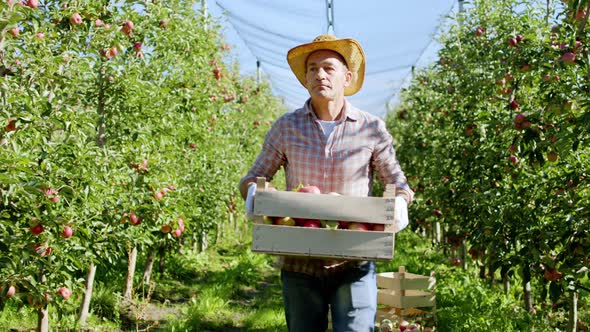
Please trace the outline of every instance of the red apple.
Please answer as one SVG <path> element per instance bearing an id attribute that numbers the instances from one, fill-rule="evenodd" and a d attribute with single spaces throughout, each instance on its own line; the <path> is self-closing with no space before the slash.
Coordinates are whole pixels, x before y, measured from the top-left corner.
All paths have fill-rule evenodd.
<path id="1" fill-rule="evenodd" d="M 515 124 L 521 124 L 526 120 L 526 116 L 522 113 L 520 113 L 515 116 L 514 121 Z"/>
<path id="2" fill-rule="evenodd" d="M 73 229 L 69 226 L 64 226 L 63 228 L 62 237 L 65 238 L 70 238 L 73 234 Z"/>
<path id="3" fill-rule="evenodd" d="M 508 40 L 508 44 L 513 47 L 517 46 L 518 42 L 516 38 L 511 38 Z"/>
<path id="4" fill-rule="evenodd" d="M 405 331 L 407 328 L 409 324 L 409 322 L 404 320 L 399 324 L 399 327 L 398 327 L 400 331 L 401 332 Z"/>
<path id="5" fill-rule="evenodd" d="M 314 228 L 321 228 L 321 225 L 319 220 L 307 220 L 303 225 L 303 227 Z"/>
<path id="6" fill-rule="evenodd" d="M 179 238 L 177 237 L 180 237 L 182 235 L 182 231 L 181 229 L 177 229 L 172 233 L 173 237 Z"/>
<path id="7" fill-rule="evenodd" d="M 519 162 L 519 160 L 517 156 L 513 155 L 512 154 L 509 158 L 510 162 L 514 165 L 517 165 Z"/>
<path id="8" fill-rule="evenodd" d="M 480 28 L 477 28 L 475 31 L 475 35 L 477 36 L 481 36 L 484 32 L 484 29 Z"/>
<path id="9" fill-rule="evenodd" d="M 44 231 L 44 229 L 43 225 L 39 223 L 35 225 L 30 228 L 31 233 L 36 236 L 40 234 Z"/>
<path id="10" fill-rule="evenodd" d="M 167 233 L 171 232 L 171 226 L 167 224 L 165 224 L 161 226 L 161 230 L 163 233 Z"/>
<path id="11" fill-rule="evenodd" d="M 372 224 L 372 230 L 375 231 L 384 231 L 385 229 L 385 224 Z"/>
<path id="12" fill-rule="evenodd" d="M 16 292 L 16 290 L 14 286 L 12 285 L 10 285 L 7 290 L 6 295 L 7 298 L 10 298 L 14 296 Z M 0 294 L 2 290 L 0 288 Z"/>
<path id="13" fill-rule="evenodd" d="M 68 300 L 70 297 L 72 293 L 71 290 L 66 287 L 62 287 L 58 289 L 57 294 L 62 296 L 64 300 Z"/>
<path id="14" fill-rule="evenodd" d="M 299 189 L 298 192 L 306 193 L 321 194 L 321 193 L 320 189 L 316 186 L 310 185 L 306 185 L 308 186 L 304 186 Z"/>
<path id="15" fill-rule="evenodd" d="M 221 67 L 216 67 L 213 71 L 214 74 L 216 79 L 218 80 L 221 79 L 222 75 L 221 74 L 223 68 Z"/>
<path id="16" fill-rule="evenodd" d="M 572 64 L 575 62 L 576 58 L 576 57 L 575 53 L 571 52 L 567 52 L 563 54 L 561 58 L 562 61 L 567 64 Z"/>
<path id="17" fill-rule="evenodd" d="M 157 200 L 161 200 L 163 197 L 163 193 L 161 192 L 156 192 L 154 195 L 155 199 Z"/>
<path id="18" fill-rule="evenodd" d="M 10 29 L 10 32 L 13 37 L 17 37 L 19 35 L 20 31 L 21 30 L 17 27 L 13 27 L 15 28 Z"/>
<path id="19" fill-rule="evenodd" d="M 39 5 L 39 1 L 37 0 L 28 0 L 27 5 L 29 7 L 33 9 L 37 8 Z"/>
<path id="20" fill-rule="evenodd" d="M 17 118 L 13 117 L 8 119 L 7 124 L 5 127 L 5 129 L 7 132 L 14 131 L 17 129 L 16 124 Z"/>
<path id="21" fill-rule="evenodd" d="M 348 227 L 349 230 L 352 230 L 367 231 L 371 229 L 367 223 L 355 222 L 351 222 Z"/>
<path id="22" fill-rule="evenodd" d="M 339 221 L 339 228 L 342 229 L 348 229 L 348 228 L 350 224 L 350 222 L 348 221 Z"/>
<path id="23" fill-rule="evenodd" d="M 438 210 L 434 210 L 433 213 L 435 216 L 440 216 L 442 215 L 442 211 Z"/>
<path id="24" fill-rule="evenodd" d="M 116 46 L 114 46 L 108 50 L 108 53 L 110 57 L 113 57 L 117 55 L 118 54 L 118 50 Z"/>
<path id="25" fill-rule="evenodd" d="M 513 109 L 518 109 L 520 105 L 519 106 L 519 102 L 515 99 L 514 100 L 510 102 L 509 106 Z"/>
<path id="26" fill-rule="evenodd" d="M 184 232 L 185 228 L 185 225 L 183 220 L 180 216 L 178 219 L 177 217 L 177 221 L 178 227 L 181 231 L 182 232 Z"/>
<path id="27" fill-rule="evenodd" d="M 130 213 L 129 216 L 129 223 L 132 225 L 139 225 L 141 222 L 141 218 L 140 218 L 136 215 L 134 213 Z"/>
<path id="28" fill-rule="evenodd" d="M 79 13 L 74 13 L 70 18 L 70 23 L 73 25 L 80 25 L 82 23 L 82 19 Z"/>
<path id="29" fill-rule="evenodd" d="M 126 21 L 121 29 L 122 32 L 127 35 L 130 35 L 134 27 L 134 23 L 131 21 Z"/>

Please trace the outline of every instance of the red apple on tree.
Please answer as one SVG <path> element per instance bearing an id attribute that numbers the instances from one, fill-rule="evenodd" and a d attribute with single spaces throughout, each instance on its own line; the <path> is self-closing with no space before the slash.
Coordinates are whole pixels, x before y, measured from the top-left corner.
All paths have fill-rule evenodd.
<path id="1" fill-rule="evenodd" d="M 566 64 L 572 64 L 575 62 L 576 58 L 576 57 L 575 53 L 571 52 L 567 52 L 562 55 L 561 60 Z"/>
<path id="2" fill-rule="evenodd" d="M 72 294 L 71 290 L 69 288 L 65 287 L 62 287 L 58 289 L 57 294 L 62 296 L 64 300 L 68 300 Z"/>
<path id="3" fill-rule="evenodd" d="M 21 30 L 17 27 L 13 27 L 15 28 L 10 29 L 10 32 L 13 37 L 17 37 L 19 35 L 20 31 Z"/>
<path id="4" fill-rule="evenodd" d="M 122 32 L 127 35 L 130 35 L 134 27 L 134 25 L 133 21 L 129 20 L 130 21 L 126 21 L 121 29 Z"/>
<path id="5" fill-rule="evenodd" d="M 130 213 L 129 216 L 129 223 L 132 225 L 139 225 L 141 223 L 141 219 L 136 215 L 134 213 Z"/>
<path id="6" fill-rule="evenodd" d="M 65 238 L 70 238 L 73 234 L 73 229 L 69 226 L 64 226 L 63 228 L 62 237 Z"/>
<path id="7" fill-rule="evenodd" d="M 163 233 L 167 233 L 171 232 L 171 226 L 167 224 L 165 224 L 161 226 L 161 230 Z"/>
<path id="8" fill-rule="evenodd" d="M 38 223 L 30 228 L 31 233 L 36 236 L 40 234 L 44 231 L 44 228 L 42 224 Z"/>
<path id="9" fill-rule="evenodd" d="M 70 23 L 73 25 L 80 25 L 82 23 L 82 19 L 79 13 L 74 13 L 70 18 Z"/>
<path id="10" fill-rule="evenodd" d="M 39 1 L 37 0 L 28 0 L 27 2 L 27 6 L 33 9 L 36 9 L 39 5 Z"/>
<path id="11" fill-rule="evenodd" d="M 12 285 L 10 285 L 7 290 L 6 295 L 7 298 L 10 298 L 14 296 L 16 292 L 16 290 L 14 286 Z M 0 294 L 2 290 L 0 288 Z"/>
<path id="12" fill-rule="evenodd" d="M 7 124 L 5 127 L 5 129 L 7 132 L 14 131 L 17 129 L 16 124 L 17 118 L 13 117 L 12 117 L 8 119 Z"/>

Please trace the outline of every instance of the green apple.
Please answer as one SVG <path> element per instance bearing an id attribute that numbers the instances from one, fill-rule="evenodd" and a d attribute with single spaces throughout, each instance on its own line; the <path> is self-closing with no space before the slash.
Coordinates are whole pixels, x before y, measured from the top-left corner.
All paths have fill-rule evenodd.
<path id="1" fill-rule="evenodd" d="M 296 223 L 294 219 L 290 217 L 277 217 L 274 222 L 275 225 L 294 226 L 296 225 Z"/>
<path id="2" fill-rule="evenodd" d="M 322 228 L 335 229 L 339 228 L 339 223 L 338 221 L 330 220 L 322 220 L 321 223 Z"/>

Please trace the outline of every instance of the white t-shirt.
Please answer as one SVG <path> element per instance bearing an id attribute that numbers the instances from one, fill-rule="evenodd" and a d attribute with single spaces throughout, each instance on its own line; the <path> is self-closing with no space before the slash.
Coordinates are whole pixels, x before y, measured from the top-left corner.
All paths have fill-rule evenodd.
<path id="1" fill-rule="evenodd" d="M 320 123 L 322 127 L 325 137 L 329 137 L 331 133 L 335 127 L 337 123 L 336 121 L 330 121 L 320 120 Z"/>

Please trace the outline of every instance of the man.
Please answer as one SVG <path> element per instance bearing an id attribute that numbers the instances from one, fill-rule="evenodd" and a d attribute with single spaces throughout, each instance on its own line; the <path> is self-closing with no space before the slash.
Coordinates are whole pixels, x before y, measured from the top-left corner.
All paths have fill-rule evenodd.
<path id="1" fill-rule="evenodd" d="M 301 184 L 317 186 L 323 193 L 337 192 L 343 195 L 368 196 L 372 194 L 372 179 L 375 172 L 383 182 L 396 184 L 395 214 L 396 232 L 408 225 L 407 204 L 413 200 L 413 194 L 396 158 L 391 136 L 387 131 L 384 120 L 353 107 L 344 97 L 358 92 L 364 80 L 365 57 L 361 46 L 354 39 L 339 39 L 330 35 L 320 35 L 313 42 L 295 47 L 288 52 L 287 59 L 292 70 L 302 85 L 309 91 L 310 97 L 302 108 L 282 116 L 276 121 L 266 135 L 262 150 L 249 172 L 240 182 L 240 191 L 246 202 L 247 213 L 252 216 L 252 201 L 256 188 L 255 178 L 263 176 L 270 182 L 280 166 L 285 169 L 287 190 L 291 190 Z M 334 331 L 373 331 L 376 311 L 377 288 L 374 262 L 342 261 L 283 256 L 280 260 L 283 296 L 287 325 L 290 332 L 326 331 L 328 310 L 331 309 Z"/>

